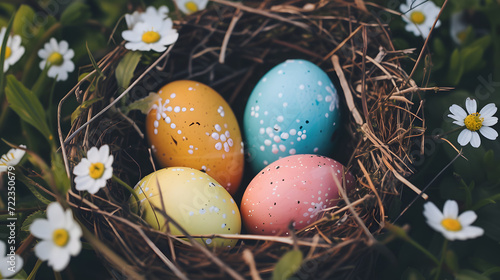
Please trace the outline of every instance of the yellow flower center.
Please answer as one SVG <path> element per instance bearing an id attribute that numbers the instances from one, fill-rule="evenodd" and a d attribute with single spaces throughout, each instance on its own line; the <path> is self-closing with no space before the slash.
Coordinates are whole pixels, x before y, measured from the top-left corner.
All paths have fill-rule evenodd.
<path id="1" fill-rule="evenodd" d="M 47 58 L 47 62 L 51 65 L 57 65 L 57 66 L 61 65 L 64 61 L 63 57 L 60 53 L 56 52 L 54 52 Z"/>
<path id="2" fill-rule="evenodd" d="M 53 241 L 57 246 L 62 247 L 66 245 L 68 243 L 69 239 L 69 234 L 67 230 L 61 228 L 59 229 L 54 230 L 53 235 Z"/>
<path id="3" fill-rule="evenodd" d="M 105 170 L 104 165 L 104 164 L 99 162 L 97 163 L 92 163 L 90 167 L 89 168 L 89 176 L 94 179 L 98 179 L 101 178 Z"/>
<path id="4" fill-rule="evenodd" d="M 420 11 L 415 11 L 411 13 L 410 18 L 411 21 L 416 24 L 418 25 L 423 24 L 426 18 L 424 14 Z"/>
<path id="5" fill-rule="evenodd" d="M 468 130 L 472 131 L 476 131 L 480 129 L 484 120 L 484 118 L 481 118 L 479 113 L 475 113 L 468 115 L 464 120 L 465 125 Z"/>
<path id="6" fill-rule="evenodd" d="M 7 46 L 6 48 L 5 55 L 5 59 L 9 58 L 11 56 L 12 52 L 11 48 Z"/>
<path id="7" fill-rule="evenodd" d="M 451 231 L 459 231 L 463 228 L 462 227 L 460 223 L 457 219 L 447 218 L 446 218 L 441 221 L 441 224 L 446 230 Z"/>
<path id="8" fill-rule="evenodd" d="M 186 2 L 185 6 L 189 11 L 193 13 L 198 11 L 198 7 L 196 3 L 192 1 L 187 1 L 189 2 Z"/>
<path id="9" fill-rule="evenodd" d="M 458 38 L 460 42 L 464 42 L 467 36 L 467 31 L 465 30 L 463 31 L 462 31 L 457 34 L 457 38 Z"/>
<path id="10" fill-rule="evenodd" d="M 144 32 L 142 36 L 142 41 L 149 44 L 152 43 L 154 43 L 160 40 L 161 37 L 159 33 L 154 31 L 146 31 L 148 32 Z"/>

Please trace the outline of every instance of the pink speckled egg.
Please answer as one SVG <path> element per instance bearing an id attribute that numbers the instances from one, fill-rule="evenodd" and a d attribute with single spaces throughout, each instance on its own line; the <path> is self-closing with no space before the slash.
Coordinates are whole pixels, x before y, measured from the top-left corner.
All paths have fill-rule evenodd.
<path id="1" fill-rule="evenodd" d="M 240 210 L 247 231 L 254 234 L 275 235 L 288 235 L 288 224 L 293 220 L 295 229 L 300 229 L 309 225 L 321 217 L 324 209 L 335 206 L 339 200 L 339 193 L 338 188 L 342 187 L 337 185 L 333 178 L 332 173 L 342 182 L 343 165 L 332 159 L 323 156 L 307 154 L 294 155 L 279 159 L 266 167 L 258 173 L 249 184 L 243 196 Z M 355 178 L 348 172 L 345 176 L 348 190 L 353 186 Z"/>

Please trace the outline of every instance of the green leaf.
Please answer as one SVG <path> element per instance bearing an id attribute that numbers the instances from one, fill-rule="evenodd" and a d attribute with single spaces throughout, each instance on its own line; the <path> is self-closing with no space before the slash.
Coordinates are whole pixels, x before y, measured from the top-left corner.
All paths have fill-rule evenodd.
<path id="1" fill-rule="evenodd" d="M 482 68 L 485 64 L 486 63 L 482 59 L 484 53 L 484 49 L 479 46 L 476 46 L 472 47 L 468 47 L 463 49 L 461 53 L 462 58 L 462 63 L 464 66 L 464 73 L 475 71 Z"/>
<path id="2" fill-rule="evenodd" d="M 489 269 L 482 273 L 484 274 L 481 275 L 488 276 L 489 276 L 493 274 L 496 274 L 496 276 L 500 276 L 500 267 L 498 266 L 494 267 L 493 267 Z"/>
<path id="3" fill-rule="evenodd" d="M 433 49 L 434 53 L 432 57 L 433 66 L 432 70 L 435 71 L 443 67 L 445 63 L 448 56 L 448 51 L 445 46 L 442 40 L 438 37 L 436 37 L 433 41 Z"/>
<path id="4" fill-rule="evenodd" d="M 88 46 L 88 44 L 86 41 L 86 46 L 87 52 L 93 66 L 97 73 L 99 77 L 104 76 L 102 73 L 101 69 L 100 69 L 95 60 Z"/>
<path id="5" fill-rule="evenodd" d="M 122 111 L 125 115 L 127 114 L 132 110 L 139 110 L 144 114 L 148 114 L 151 109 L 152 105 L 158 100 L 159 96 L 157 93 L 151 92 L 148 96 L 142 99 L 136 101 L 130 104 L 126 107 L 122 107 Z"/>
<path id="6" fill-rule="evenodd" d="M 118 89 L 122 91 L 127 88 L 130 84 L 132 77 L 133 79 L 134 72 L 142 56 L 140 52 L 129 52 L 122 58 L 117 67 L 115 71 L 115 75 L 117 80 Z"/>
<path id="7" fill-rule="evenodd" d="M 64 195 L 65 195 L 67 191 L 71 188 L 71 183 L 66 172 L 65 166 L 63 160 L 61 153 L 57 153 L 56 151 L 53 151 L 52 154 L 51 169 L 57 189 Z"/>
<path id="8" fill-rule="evenodd" d="M 447 250 L 446 253 L 445 258 L 444 260 L 446 264 L 451 271 L 455 271 L 459 270 L 459 264 L 457 255 L 451 250 Z"/>
<path id="9" fill-rule="evenodd" d="M 18 178 L 23 184 L 27 186 L 27 187 L 38 200 L 43 203 L 47 205 L 51 203 L 51 201 L 49 200 L 38 191 L 36 184 L 33 180 L 23 175 L 19 175 L 15 178 Z"/>
<path id="10" fill-rule="evenodd" d="M 273 274 L 272 279 L 275 280 L 285 280 L 289 278 L 298 271 L 301 265 L 303 258 L 303 253 L 299 250 L 291 250 L 284 254 L 278 262 L 273 270 Z"/>
<path id="11" fill-rule="evenodd" d="M 463 269 L 455 273 L 456 280 L 490 280 L 490 278 L 486 276 L 476 272 L 472 270 Z"/>
<path id="12" fill-rule="evenodd" d="M 89 19 L 90 19 L 92 14 L 89 6 L 82 2 L 78 1 L 74 2 L 67 7 L 62 14 L 60 21 L 62 25 L 67 26 L 76 25 L 80 25 Z"/>
<path id="13" fill-rule="evenodd" d="M 450 58 L 450 68 L 448 74 L 447 80 L 449 80 L 453 85 L 457 85 L 459 82 L 463 74 L 464 70 L 464 66 L 461 59 L 461 55 L 459 49 L 455 49 L 452 53 L 452 54 Z"/>
<path id="14" fill-rule="evenodd" d="M 22 231 L 30 231 L 29 228 L 32 223 L 37 219 L 42 219 L 46 218 L 46 216 L 45 211 L 39 210 L 38 210 L 27 217 L 23 222 L 21 228 Z"/>
<path id="15" fill-rule="evenodd" d="M 50 68 L 48 64 L 46 64 L 46 66 L 39 75 L 38 78 L 32 88 L 32 91 L 37 98 L 41 98 L 42 95 L 45 91 L 45 89 L 49 83 L 51 79 L 50 80 L 47 74 Z"/>
<path id="16" fill-rule="evenodd" d="M 30 6 L 23 4 L 19 8 L 14 19 L 12 29 L 14 33 L 20 35 L 25 42 L 35 37 L 34 30 L 34 25 L 33 23 L 36 16 L 35 12 Z"/>
<path id="17" fill-rule="evenodd" d="M 493 204 L 497 202 L 495 201 L 500 201 L 500 193 L 498 193 L 498 194 L 490 196 L 490 197 L 483 199 L 474 204 L 471 208 L 471 209 L 475 211 L 489 204 Z"/>
<path id="18" fill-rule="evenodd" d="M 7 98 L 11 108 L 18 114 L 20 118 L 33 126 L 43 134 L 49 142 L 52 142 L 53 138 L 46 120 L 45 112 L 40 102 L 36 96 L 12 75 L 8 75 L 7 78 L 7 85 L 6 90 Z"/>
<path id="19" fill-rule="evenodd" d="M 479 38 L 470 44 L 469 47 L 478 47 L 484 50 L 488 48 L 490 46 L 491 42 L 491 35 L 486 35 L 480 38 Z"/>
<path id="20" fill-rule="evenodd" d="M 96 98 L 88 100 L 84 102 L 79 106 L 75 109 L 75 110 L 71 115 L 71 125 L 73 125 L 74 120 L 84 111 L 91 105 L 103 99 L 103 97 L 98 97 L 100 98 Z"/>

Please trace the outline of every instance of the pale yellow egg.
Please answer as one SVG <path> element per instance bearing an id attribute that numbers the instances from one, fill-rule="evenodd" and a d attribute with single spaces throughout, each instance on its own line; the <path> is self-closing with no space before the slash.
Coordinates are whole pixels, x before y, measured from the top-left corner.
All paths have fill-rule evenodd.
<path id="1" fill-rule="evenodd" d="M 156 229 L 164 231 L 168 230 L 175 235 L 182 235 L 181 231 L 170 222 L 167 225 L 165 217 L 162 213 L 166 213 L 191 235 L 232 234 L 239 234 L 241 230 L 241 219 L 239 210 L 237 205 L 231 196 L 220 184 L 207 174 L 192 168 L 184 167 L 172 167 L 156 171 L 143 178 L 134 189 L 139 198 L 141 215 L 146 222 Z M 224 247 L 230 247 L 236 245 L 237 239 L 207 238 L 200 238 L 196 240 L 209 246 Z M 135 200 L 132 196 L 130 201 L 132 209 L 137 209 Z"/>

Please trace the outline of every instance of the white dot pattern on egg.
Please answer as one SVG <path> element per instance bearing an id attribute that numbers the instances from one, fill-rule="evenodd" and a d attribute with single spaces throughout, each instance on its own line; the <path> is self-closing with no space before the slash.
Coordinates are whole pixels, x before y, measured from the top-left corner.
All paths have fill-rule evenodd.
<path id="1" fill-rule="evenodd" d="M 225 189 L 211 177 L 205 173 L 188 167 L 172 167 L 159 170 L 146 176 L 136 185 L 134 189 L 139 198 L 143 219 L 153 227 L 159 230 L 167 230 L 165 217 L 160 213 L 155 213 L 155 209 L 162 209 L 192 235 L 225 234 L 238 234 L 241 230 L 241 220 L 238 208 L 231 196 Z M 217 239 L 211 239 L 211 246 L 234 246 L 237 240 Z M 172 234 L 183 235 L 179 229 L 170 223 L 169 227 Z M 131 207 L 136 208 L 135 200 L 132 196 L 130 200 Z M 201 239 L 197 241 L 203 243 Z"/>
<path id="2" fill-rule="evenodd" d="M 332 159 L 323 156 L 307 154 L 284 157 L 274 162 L 263 169 L 255 176 L 248 186 L 243 196 L 240 208 L 245 225 L 249 232 L 255 234 L 275 234 L 288 235 L 288 225 L 291 221 L 295 222 L 295 228 L 300 230 L 320 218 L 324 209 L 335 206 L 339 200 L 338 186 L 333 179 L 333 175 L 342 182 L 343 165 Z M 354 178 L 348 171 L 345 175 L 348 190 L 354 185 Z"/>
<path id="3" fill-rule="evenodd" d="M 329 154 L 333 147 L 331 139 L 338 126 L 340 116 L 339 101 L 336 89 L 325 72 L 313 63 L 303 60 L 287 60 L 273 68 L 263 76 L 250 95 L 244 114 L 244 120 L 243 125 L 246 142 L 249 146 L 253 159 L 250 163 L 255 171 L 262 169 L 266 162 L 272 162 L 280 158 L 293 154 L 318 153 L 325 155 Z M 270 144 L 275 143 L 279 145 L 274 147 Z"/>
<path id="4" fill-rule="evenodd" d="M 241 134 L 236 118 L 229 105 L 217 92 L 208 86 L 194 81 L 182 80 L 166 84 L 159 92 L 159 98 L 152 106 L 146 120 L 146 132 L 149 143 L 156 148 L 152 151 L 161 167 L 178 166 L 186 166 L 206 171 L 227 189 L 231 194 L 235 193 L 241 181 L 244 165 L 244 158 Z"/>

